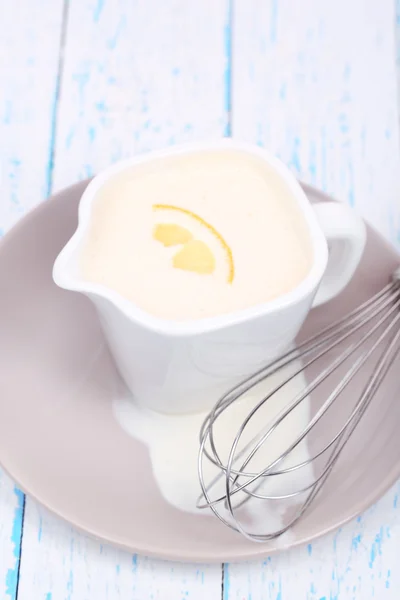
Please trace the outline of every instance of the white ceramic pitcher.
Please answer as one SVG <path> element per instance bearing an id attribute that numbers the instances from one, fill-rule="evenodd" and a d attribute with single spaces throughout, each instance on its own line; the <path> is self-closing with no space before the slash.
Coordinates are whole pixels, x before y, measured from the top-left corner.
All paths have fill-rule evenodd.
<path id="1" fill-rule="evenodd" d="M 293 342 L 311 307 L 324 303 L 338 294 L 350 280 L 359 262 L 364 248 L 366 235 L 364 223 L 348 206 L 337 203 L 325 203 L 311 206 L 299 184 L 283 164 L 263 149 L 229 140 L 224 140 L 211 144 L 200 144 L 177 147 L 123 161 L 105 170 L 90 182 L 80 201 L 78 229 L 56 259 L 53 272 L 54 281 L 60 287 L 85 294 L 95 305 L 109 346 L 121 375 L 137 401 L 149 408 L 167 413 L 186 413 L 210 408 L 222 394 L 244 377 L 257 370 L 281 353 Z M 218 150 L 246 153 L 262 159 L 282 180 L 301 209 L 308 227 L 313 247 L 314 261 L 308 275 L 294 290 L 271 301 L 234 313 L 198 320 L 179 322 L 161 319 L 145 312 L 111 289 L 84 280 L 79 272 L 79 260 L 82 244 L 90 224 L 92 209 L 100 189 L 125 171 L 131 173 L 138 165 L 165 157 L 178 157 L 191 153 L 213 151 Z"/>

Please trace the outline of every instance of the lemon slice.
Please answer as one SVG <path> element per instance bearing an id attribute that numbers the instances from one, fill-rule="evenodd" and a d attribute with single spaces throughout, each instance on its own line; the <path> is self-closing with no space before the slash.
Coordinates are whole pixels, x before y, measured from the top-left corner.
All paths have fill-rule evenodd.
<path id="1" fill-rule="evenodd" d="M 187 209 L 173 205 L 155 204 L 153 208 L 156 214 L 157 222 L 153 231 L 153 238 L 168 247 L 178 245 L 183 246 L 172 256 L 172 264 L 176 268 L 203 274 L 213 274 L 231 284 L 234 278 L 234 263 L 231 249 L 217 230 L 200 216 Z"/>
<path id="2" fill-rule="evenodd" d="M 173 266 L 180 269 L 197 272 L 197 273 L 210 274 L 215 271 L 216 264 L 214 255 L 207 245 L 204 241 L 194 239 L 186 243 L 181 250 L 176 253 L 173 258 Z"/>
<path id="3" fill-rule="evenodd" d="M 191 233 L 185 228 L 179 225 L 171 223 L 159 223 L 154 229 L 153 235 L 154 239 L 160 242 L 165 246 L 168 247 L 180 244 L 184 244 L 190 241 L 193 237 Z"/>

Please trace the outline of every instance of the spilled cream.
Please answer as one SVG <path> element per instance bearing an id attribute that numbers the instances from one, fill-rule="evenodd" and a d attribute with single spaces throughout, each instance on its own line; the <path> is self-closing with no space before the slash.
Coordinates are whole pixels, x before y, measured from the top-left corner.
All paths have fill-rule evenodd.
<path id="1" fill-rule="evenodd" d="M 200 515 L 210 515 L 210 509 L 201 510 L 196 507 L 201 491 L 198 475 L 199 434 L 206 413 L 171 416 L 147 410 L 134 403 L 128 394 L 115 400 L 113 406 L 114 414 L 118 422 L 127 433 L 147 446 L 150 455 L 154 477 L 165 500 L 178 509 Z M 265 380 L 240 400 L 235 402 L 232 409 L 226 411 L 216 427 L 215 437 L 218 453 L 225 462 L 235 435 L 240 425 L 257 402 L 276 386 L 289 371 L 284 374 L 276 375 Z M 307 397 L 296 410 L 284 420 L 248 465 L 248 470 L 257 472 L 263 469 L 289 447 L 310 420 L 310 402 Z M 303 495 L 286 500 L 267 500 L 252 499 L 239 510 L 241 518 L 251 532 L 266 533 L 279 530 L 285 522 L 284 517 L 286 510 L 296 508 Z M 239 448 L 239 453 L 254 436 L 266 431 L 270 423 L 295 396 L 305 388 L 305 377 L 301 374 L 291 381 L 268 401 L 251 421 Z M 306 488 L 313 480 L 313 467 L 309 465 L 290 473 L 269 478 L 257 492 L 270 495 L 282 495 Z M 307 442 L 303 441 L 280 466 L 293 466 L 307 461 L 310 457 Z M 219 471 L 209 461 L 204 460 L 204 478 L 207 483 L 211 483 Z M 221 478 L 210 490 L 211 499 L 215 499 L 224 494 L 225 481 Z M 226 510 L 221 506 L 223 516 L 231 520 Z M 298 366 L 297 362 L 291 366 L 291 373 Z M 235 499 L 243 500 L 243 496 Z"/>
<path id="2" fill-rule="evenodd" d="M 93 207 L 91 226 L 81 254 L 81 271 L 84 278 L 113 289 L 145 311 L 161 318 L 176 320 L 198 319 L 235 311 L 266 302 L 295 288 L 308 274 L 313 260 L 311 243 L 304 217 L 284 182 L 274 170 L 259 159 L 237 151 L 222 150 L 171 157 L 138 166 L 117 175 L 100 191 Z M 212 272 L 200 273 L 174 267 L 174 256 L 181 247 L 167 247 L 154 238 L 155 227 L 163 223 L 176 224 L 190 232 L 194 239 L 204 242 L 212 253 L 216 265 Z M 197 215 L 211 227 L 204 227 L 200 222 L 179 211 L 157 211 L 153 207 L 158 204 L 174 206 Z M 225 241 L 233 259 L 234 277 L 229 279 L 230 265 L 227 250 L 221 242 L 221 238 Z"/>

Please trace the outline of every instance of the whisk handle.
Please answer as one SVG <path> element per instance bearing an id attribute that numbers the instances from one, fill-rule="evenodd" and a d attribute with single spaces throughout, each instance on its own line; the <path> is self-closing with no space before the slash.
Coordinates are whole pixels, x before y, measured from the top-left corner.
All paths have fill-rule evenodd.
<path id="1" fill-rule="evenodd" d="M 364 249 L 366 240 L 366 227 L 361 217 L 345 204 L 327 202 L 314 205 L 315 210 L 318 220 L 327 240 L 329 252 L 328 264 L 313 303 L 313 308 L 330 300 L 341 292 L 350 281 L 359 263 Z"/>

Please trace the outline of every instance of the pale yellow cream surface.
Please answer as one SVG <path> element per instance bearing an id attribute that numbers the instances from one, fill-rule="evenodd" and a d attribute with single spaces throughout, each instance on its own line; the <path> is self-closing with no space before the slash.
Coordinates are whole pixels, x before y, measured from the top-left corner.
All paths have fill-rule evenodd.
<path id="1" fill-rule="evenodd" d="M 271 300 L 295 288 L 308 274 L 313 261 L 311 241 L 304 218 L 286 183 L 265 163 L 244 153 L 221 150 L 172 157 L 137 166 L 116 176 L 99 192 L 92 209 L 91 224 L 81 252 L 81 272 L 84 279 L 111 288 L 145 311 L 158 317 L 174 320 L 190 320 L 233 312 Z"/>

